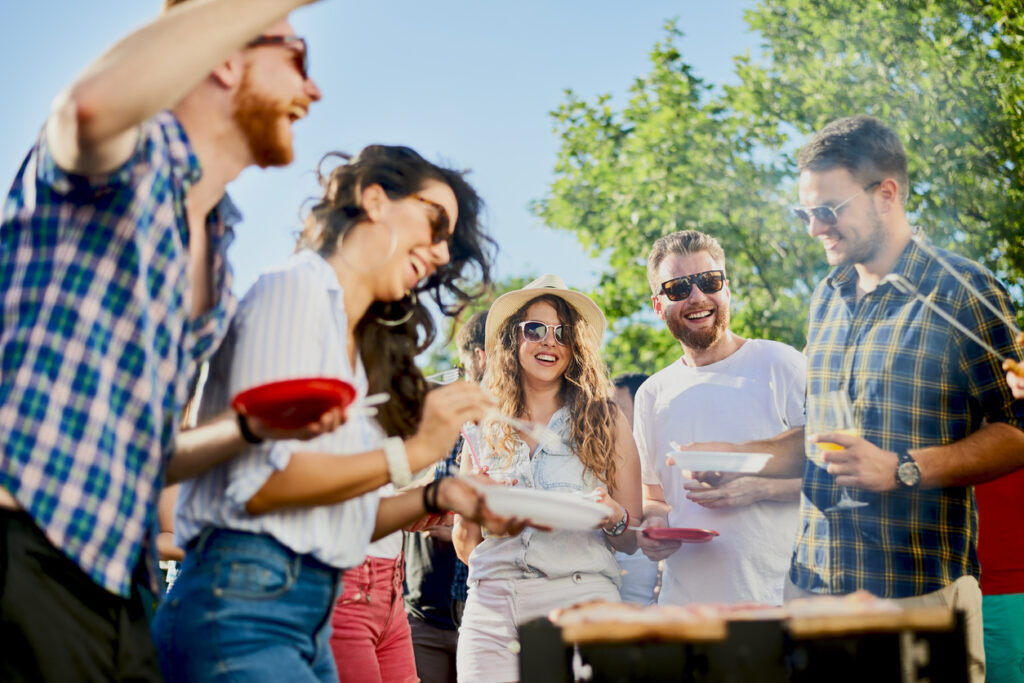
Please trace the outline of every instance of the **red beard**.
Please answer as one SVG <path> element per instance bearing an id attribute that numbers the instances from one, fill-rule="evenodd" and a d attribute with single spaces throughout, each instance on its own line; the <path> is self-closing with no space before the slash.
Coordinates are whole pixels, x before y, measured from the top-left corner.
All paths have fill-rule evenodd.
<path id="1" fill-rule="evenodd" d="M 235 120 L 245 136 L 255 163 L 262 168 L 288 165 L 294 158 L 288 113 L 288 105 L 277 101 L 257 90 L 246 71 L 236 97 Z"/>
<path id="2" fill-rule="evenodd" d="M 685 346 L 692 349 L 706 350 L 723 336 L 729 325 L 729 313 L 728 306 L 717 308 L 715 314 L 715 322 L 712 327 L 699 330 L 694 330 L 689 327 L 681 312 L 678 316 L 666 316 L 666 323 L 673 336 Z"/>

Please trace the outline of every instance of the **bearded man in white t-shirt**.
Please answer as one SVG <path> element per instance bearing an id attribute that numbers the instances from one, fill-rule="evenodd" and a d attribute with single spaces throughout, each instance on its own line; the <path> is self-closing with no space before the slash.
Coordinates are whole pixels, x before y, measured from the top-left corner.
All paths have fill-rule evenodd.
<path id="1" fill-rule="evenodd" d="M 645 527 L 712 529 L 720 534 L 707 543 L 656 540 L 639 535 L 641 549 L 653 560 L 666 559 L 659 604 L 686 604 L 694 602 L 751 602 L 780 604 L 796 533 L 801 480 L 742 476 L 714 486 L 688 478 L 666 458 L 674 443 L 740 441 L 767 438 L 804 423 L 805 359 L 797 349 L 775 341 L 743 338 L 729 330 L 731 294 L 725 272 L 725 254 L 715 237 L 696 231 L 680 231 L 660 238 L 652 248 L 647 268 L 654 310 L 680 342 L 684 355 L 646 381 L 636 393 L 634 432 L 642 463 Z"/>

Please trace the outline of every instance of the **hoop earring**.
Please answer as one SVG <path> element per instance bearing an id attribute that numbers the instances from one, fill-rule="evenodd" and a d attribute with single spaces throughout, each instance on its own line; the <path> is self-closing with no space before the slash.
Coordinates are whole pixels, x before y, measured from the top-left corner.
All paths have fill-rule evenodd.
<path id="1" fill-rule="evenodd" d="M 394 254 L 397 248 L 398 240 L 397 234 L 389 224 L 382 224 L 388 230 L 389 238 L 389 246 L 384 256 L 375 264 L 368 266 L 356 263 L 349 259 L 343 247 L 346 235 L 341 238 L 337 246 L 337 252 L 340 258 L 346 267 L 358 273 L 369 273 L 384 265 Z"/>
<path id="2" fill-rule="evenodd" d="M 414 308 L 418 301 L 415 290 L 409 293 L 410 303 L 410 307 L 401 318 L 392 320 L 385 319 L 378 316 L 375 318 L 376 322 L 386 327 L 397 327 L 405 324 L 410 320 L 414 312 Z"/>

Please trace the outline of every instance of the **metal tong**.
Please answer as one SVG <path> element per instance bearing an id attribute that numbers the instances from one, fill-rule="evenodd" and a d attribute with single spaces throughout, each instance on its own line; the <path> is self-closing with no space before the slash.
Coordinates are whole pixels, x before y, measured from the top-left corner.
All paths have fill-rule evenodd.
<path id="1" fill-rule="evenodd" d="M 1024 344 L 1024 334 L 1013 319 L 1008 316 L 996 306 L 985 296 L 966 278 L 960 273 L 946 260 L 939 254 L 937 249 L 929 243 L 928 239 L 922 234 L 915 234 L 912 238 L 916 244 L 938 262 L 940 266 L 952 276 L 984 305 L 1013 332 L 1019 343 Z"/>
<path id="2" fill-rule="evenodd" d="M 882 278 L 881 283 L 889 283 L 900 292 L 913 297 L 944 319 L 951 325 L 1001 361 L 1003 369 L 1024 378 L 1024 368 L 1014 359 L 1004 356 L 993 347 L 943 309 L 924 297 L 910 281 L 902 275 L 895 273 L 891 273 Z"/>

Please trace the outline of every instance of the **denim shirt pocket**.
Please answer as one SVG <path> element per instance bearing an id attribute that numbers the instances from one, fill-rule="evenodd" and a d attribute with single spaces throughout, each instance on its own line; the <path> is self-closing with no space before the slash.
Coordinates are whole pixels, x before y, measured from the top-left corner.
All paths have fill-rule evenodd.
<path id="1" fill-rule="evenodd" d="M 593 487 L 591 478 L 576 455 L 566 450 L 562 452 L 543 450 L 536 457 L 534 472 L 537 488 L 548 490 L 576 492 L 590 491 Z"/>

